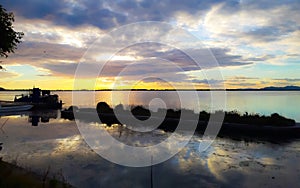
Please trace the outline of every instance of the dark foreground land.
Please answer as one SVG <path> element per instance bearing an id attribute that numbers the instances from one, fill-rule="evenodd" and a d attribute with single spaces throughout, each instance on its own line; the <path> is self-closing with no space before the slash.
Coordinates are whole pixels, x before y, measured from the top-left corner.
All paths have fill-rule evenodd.
<path id="1" fill-rule="evenodd" d="M 294 120 L 286 118 L 276 113 L 269 116 L 267 116 L 256 114 L 250 114 L 246 113 L 242 115 L 235 111 L 227 112 L 217 111 L 212 114 L 203 111 L 197 114 L 190 110 L 181 109 L 181 110 L 168 109 L 164 110 L 166 113 L 164 120 L 156 127 L 170 133 L 174 131 L 178 128 L 179 121 L 181 123 L 180 130 L 190 130 L 190 125 L 196 121 L 195 133 L 204 134 L 206 130 L 209 121 L 211 121 L 210 117 L 215 116 L 220 116 L 224 115 L 224 120 L 222 123 L 218 122 L 209 122 L 214 126 L 222 125 L 218 135 L 220 137 L 229 137 L 234 139 L 247 140 L 267 140 L 277 142 L 290 139 L 300 138 L 300 127 Z M 122 124 L 116 116 L 115 111 L 122 115 L 125 120 L 128 115 L 133 114 L 138 119 L 143 121 L 160 115 L 163 109 L 159 109 L 156 113 L 151 111 L 142 106 L 132 106 L 130 110 L 126 110 L 122 105 L 118 105 L 114 109 L 104 102 L 99 102 L 97 106 L 96 111 L 98 116 L 91 115 L 95 109 L 79 109 L 76 107 L 70 107 L 69 109 L 62 111 L 62 118 L 70 119 L 74 119 L 74 113 L 77 118 L 83 121 L 90 122 L 98 122 L 100 117 L 101 122 L 110 126 L 113 124 Z M 130 126 L 144 126 L 146 125 L 136 124 L 130 122 Z M 184 119 L 180 116 L 184 113 Z"/>
<path id="2" fill-rule="evenodd" d="M 66 188 L 73 187 L 67 183 L 66 183 L 65 179 L 62 174 L 54 174 L 50 175 L 50 167 L 42 174 L 44 175 L 39 175 L 27 169 L 22 168 L 18 166 L 15 164 L 8 163 L 4 161 L 3 162 L 1 156 L 0 159 L 0 187 L 7 188 L 5 187 L 26 188 Z M 2 149 L 2 144 L 4 143 L 0 143 L 0 152 Z"/>
<path id="3" fill-rule="evenodd" d="M 17 166 L 0 160 L 0 187 L 9 187 L 36 188 L 67 188 L 72 187 L 72 186 L 68 184 L 61 181 L 54 177 L 50 178 L 48 174 L 45 173 L 43 176 L 39 175 Z"/>

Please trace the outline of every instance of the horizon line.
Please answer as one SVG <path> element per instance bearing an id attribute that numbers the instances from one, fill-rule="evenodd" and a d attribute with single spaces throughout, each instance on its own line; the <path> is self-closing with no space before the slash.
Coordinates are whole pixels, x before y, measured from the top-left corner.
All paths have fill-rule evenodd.
<path id="1" fill-rule="evenodd" d="M 130 88 L 124 89 L 43 89 L 41 90 L 60 91 L 265 91 L 282 91 L 286 90 L 291 91 L 296 90 L 294 91 L 300 90 L 300 86 L 288 85 L 290 86 L 285 86 L 281 87 L 271 86 L 260 88 L 223 88 L 225 89 L 220 88 L 212 89 L 208 88 L 198 89 L 191 89 L 193 88 L 185 89 L 181 88 L 179 89 L 148 89 L 144 88 L 136 89 L 128 89 Z M 15 89 L 7 89 L 0 87 L 0 91 L 27 91 L 30 89 L 19 89 L 21 88 Z"/>

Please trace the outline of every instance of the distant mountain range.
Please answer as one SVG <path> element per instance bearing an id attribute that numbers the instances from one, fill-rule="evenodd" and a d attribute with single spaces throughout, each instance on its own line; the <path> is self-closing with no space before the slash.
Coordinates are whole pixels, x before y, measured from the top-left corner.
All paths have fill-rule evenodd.
<path id="1" fill-rule="evenodd" d="M 288 86 L 282 87 L 268 86 L 270 87 L 258 88 L 252 88 L 234 89 L 225 89 L 228 91 L 300 91 L 300 87 L 298 86 Z M 153 91 L 169 91 L 169 89 L 158 89 L 160 90 L 152 89 L 151 90 L 145 89 L 137 89 L 138 92 L 138 90 Z M 8 89 L 8 90 L 1 87 L 0 86 L 0 91 L 12 91 L 11 89 Z M 23 91 L 27 89 L 16 89 L 16 90 L 12 90 L 14 91 Z M 197 89 L 200 91 L 209 91 L 209 89 Z M 112 91 L 108 89 L 104 90 L 102 91 Z M 188 89 L 178 89 L 181 90 L 190 90 Z M 58 91 L 65 91 L 63 90 L 55 90 Z M 73 91 L 71 90 L 66 90 L 69 91 Z M 101 91 L 103 90 L 99 90 L 97 91 Z M 131 91 L 135 91 L 136 90 L 132 90 Z M 128 91 L 130 91 L 130 90 L 129 88 Z M 126 88 L 125 90 L 127 91 Z M 216 90 L 218 90 L 217 88 Z"/>
<path id="2" fill-rule="evenodd" d="M 282 87 L 268 86 L 270 87 L 258 88 L 253 88 L 237 89 L 227 89 L 225 90 L 232 91 L 300 91 L 300 87 L 298 86 L 286 86 Z"/>
<path id="3" fill-rule="evenodd" d="M 292 86 L 278 87 L 270 86 L 272 87 L 267 87 L 260 89 L 263 90 L 282 90 L 286 91 L 291 90 L 300 90 L 300 87 L 298 86 Z"/>

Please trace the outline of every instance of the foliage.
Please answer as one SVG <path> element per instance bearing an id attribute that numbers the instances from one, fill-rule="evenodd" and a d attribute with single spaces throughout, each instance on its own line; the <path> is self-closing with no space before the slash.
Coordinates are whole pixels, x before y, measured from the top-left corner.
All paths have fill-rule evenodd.
<path id="1" fill-rule="evenodd" d="M 248 125 L 271 126 L 295 126 L 295 120 L 286 118 L 276 113 L 272 114 L 271 116 L 267 116 L 256 114 L 250 114 L 246 112 L 242 116 L 239 112 L 235 111 L 224 112 L 222 111 L 216 111 L 215 114 L 220 113 L 225 113 L 224 122 L 225 123 L 247 124 Z M 172 118 L 177 119 L 181 118 L 182 113 L 184 113 L 186 117 L 197 115 L 199 115 L 199 121 L 204 122 L 209 121 L 211 114 L 202 110 L 199 114 L 195 114 L 193 111 L 185 109 L 176 110 L 172 109 L 158 109 L 158 113 L 162 113 L 163 110 L 166 110 L 166 118 Z M 156 113 L 151 111 L 147 109 L 142 106 L 131 106 L 131 112 L 135 117 L 142 116 L 151 116 L 152 113 L 155 116 Z M 108 104 L 104 102 L 100 102 L 97 106 L 97 111 L 104 113 L 109 113 L 113 114 L 113 110 Z"/>
<path id="2" fill-rule="evenodd" d="M 17 44 L 19 44 L 24 34 L 23 32 L 16 32 L 14 29 L 12 24 L 15 20 L 14 21 L 14 16 L 12 12 L 7 12 L 5 8 L 2 7 L 2 5 L 0 5 L 0 56 L 3 57 L 8 57 L 9 52 L 10 53 L 14 53 L 14 50 L 17 49 Z"/>

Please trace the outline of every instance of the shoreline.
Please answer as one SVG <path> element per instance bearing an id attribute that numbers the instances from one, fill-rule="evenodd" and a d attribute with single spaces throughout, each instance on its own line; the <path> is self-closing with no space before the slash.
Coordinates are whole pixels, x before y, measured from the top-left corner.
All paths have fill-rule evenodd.
<path id="1" fill-rule="evenodd" d="M 225 116 L 217 136 L 220 137 L 228 137 L 233 139 L 246 140 L 264 140 L 273 142 L 274 141 L 282 141 L 300 138 L 300 124 L 291 119 L 286 118 L 275 113 L 270 116 L 260 116 L 256 114 L 245 114 L 241 115 L 236 112 L 224 112 Z M 75 119 L 73 110 L 75 111 L 75 115 L 77 119 L 87 122 L 99 122 L 99 118 L 102 123 L 108 126 L 115 124 L 123 125 L 114 114 L 114 109 L 110 108 L 105 102 L 99 102 L 96 109 L 80 109 L 76 107 L 71 107 L 62 111 L 61 112 L 61 118 L 73 120 Z M 186 119 L 182 120 L 180 115 L 183 110 L 176 110 L 168 109 L 166 115 L 161 123 L 161 124 L 156 127 L 167 132 L 173 132 L 177 129 L 179 122 L 183 124 L 183 130 L 189 130 L 191 121 L 197 124 L 194 133 L 204 134 L 206 130 L 211 114 L 204 112 L 200 112 L 200 114 L 196 114 L 192 111 L 188 111 L 184 112 L 189 114 L 192 120 Z M 128 114 L 132 113 L 135 118 L 141 121 L 149 119 L 148 117 L 155 118 L 155 112 L 153 112 L 140 106 L 136 106 L 129 110 L 124 110 L 122 105 L 114 108 L 118 108 L 120 114 L 125 114 L 122 118 L 129 118 Z M 134 127 L 142 126 L 138 124 L 136 125 L 131 123 L 130 126 Z M 97 112 L 97 115 L 93 115 L 93 112 Z M 196 121 L 195 117 L 200 117 Z"/>
<path id="2" fill-rule="evenodd" d="M 74 187 L 69 184 L 60 180 L 59 180 L 53 176 L 52 178 L 48 176 L 48 171 L 43 175 L 38 174 L 34 172 L 23 168 L 15 164 L 3 161 L 0 157 L 0 187 L 41 187 L 45 188 L 49 187 L 54 188 L 69 188 Z"/>
<path id="3" fill-rule="evenodd" d="M 147 91 L 151 92 L 162 91 L 167 91 L 165 92 L 172 91 L 212 91 L 225 91 L 223 92 L 230 91 L 267 91 L 265 92 L 275 91 L 279 92 L 284 91 L 300 91 L 300 89 L 268 89 L 270 90 L 262 89 L 194 89 L 196 90 L 190 89 L 175 89 L 177 90 L 171 89 L 108 89 L 90 90 L 59 90 L 53 89 L 55 90 L 50 90 L 48 91 L 55 92 L 85 92 L 110 91 Z M 7 89 L 5 90 L 0 90 L 0 92 L 28 92 L 28 89 L 15 89 L 17 90 L 12 89 L 12 90 Z"/>

